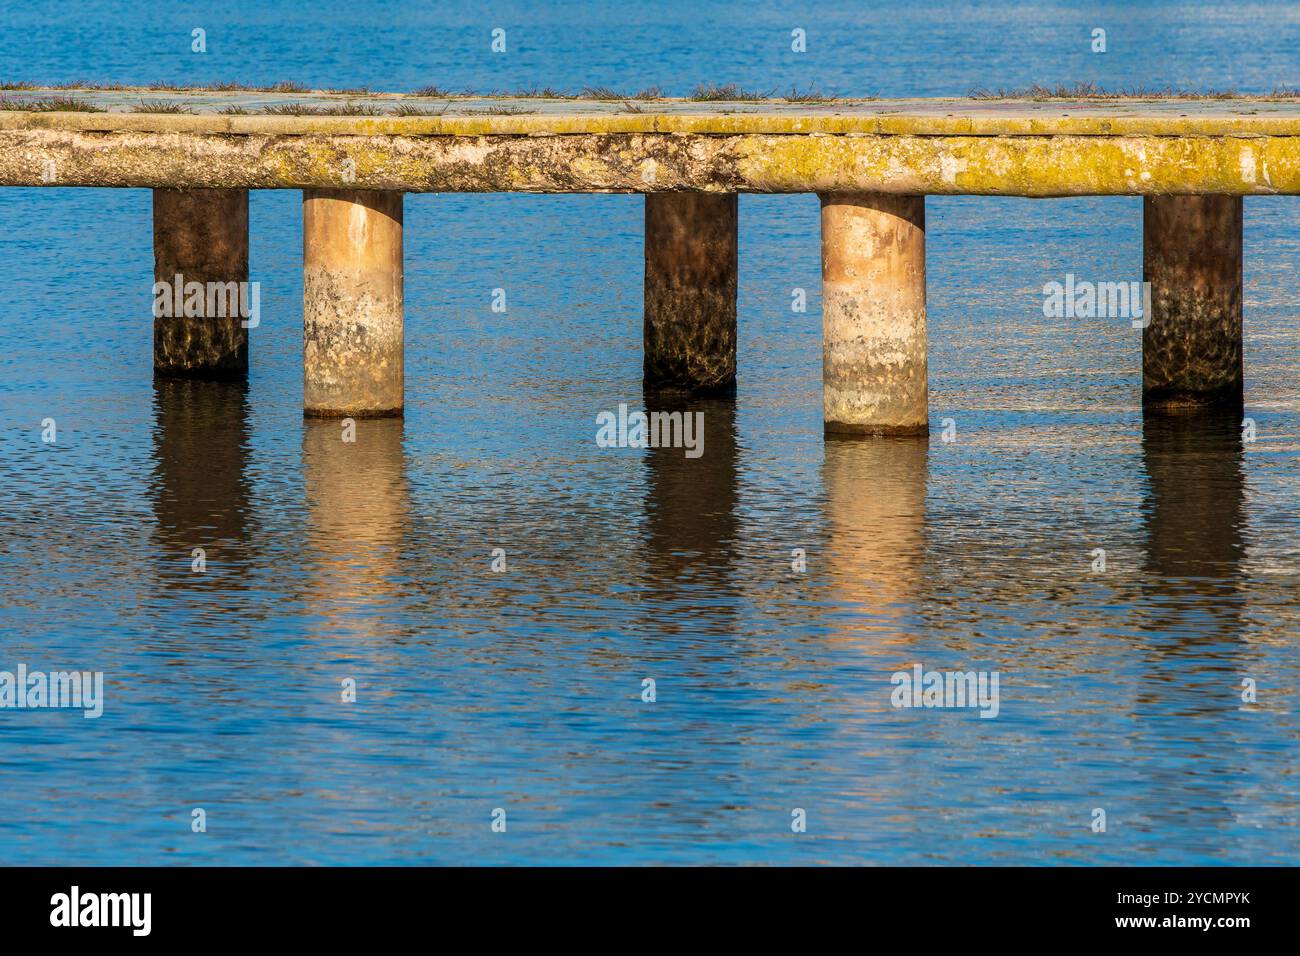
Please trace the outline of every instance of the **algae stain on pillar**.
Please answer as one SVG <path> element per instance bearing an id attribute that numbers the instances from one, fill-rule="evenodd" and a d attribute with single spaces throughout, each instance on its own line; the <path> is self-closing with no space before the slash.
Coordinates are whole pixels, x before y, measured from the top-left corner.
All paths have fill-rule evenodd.
<path id="1" fill-rule="evenodd" d="M 738 206 L 736 194 L 688 193 L 649 193 L 645 195 L 644 386 L 649 391 L 723 395 L 734 392 L 736 379 L 736 314 L 738 251 Z"/>
<path id="2" fill-rule="evenodd" d="M 303 193 L 304 243 L 304 414 L 313 417 L 374 417 L 402 415 L 404 402 L 403 193 L 354 190 L 308 190 Z"/>
<path id="3" fill-rule="evenodd" d="M 927 355 L 924 197 L 875 194 L 823 194 L 822 205 L 823 396 L 825 432 L 831 435 L 888 436 L 928 436 L 928 359 Z"/>

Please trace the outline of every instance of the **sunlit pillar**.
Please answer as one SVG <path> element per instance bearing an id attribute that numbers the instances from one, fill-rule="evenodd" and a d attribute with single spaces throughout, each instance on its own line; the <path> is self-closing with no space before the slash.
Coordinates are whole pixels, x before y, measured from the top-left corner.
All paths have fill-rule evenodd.
<path id="1" fill-rule="evenodd" d="M 304 413 L 314 417 L 370 417 L 402 415 L 404 402 L 403 309 L 403 193 L 358 190 L 304 190 Z"/>
<path id="2" fill-rule="evenodd" d="M 875 194 L 826 194 L 821 196 L 824 424 L 826 433 L 877 436 L 928 435 L 928 391 L 924 197 Z"/>

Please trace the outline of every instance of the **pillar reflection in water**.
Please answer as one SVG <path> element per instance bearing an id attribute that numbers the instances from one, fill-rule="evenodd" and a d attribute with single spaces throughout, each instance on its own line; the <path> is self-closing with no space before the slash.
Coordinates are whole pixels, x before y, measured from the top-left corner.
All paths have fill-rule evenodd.
<path id="1" fill-rule="evenodd" d="M 684 416 L 699 413 L 703 416 L 703 452 L 698 458 L 688 458 L 683 447 L 648 448 L 644 453 L 647 472 L 646 537 L 648 583 L 644 595 L 653 629 L 670 634 L 692 629 L 715 633 L 732 633 L 737 589 L 734 579 L 738 491 L 735 407 L 733 400 L 705 400 L 646 394 L 646 412 L 679 412 Z"/>
<path id="2" fill-rule="evenodd" d="M 250 516 L 250 492 L 247 474 L 249 440 L 247 386 L 241 381 L 211 381 L 159 378 L 154 384 L 154 476 L 152 496 L 156 525 L 157 554 L 166 567 L 178 572 L 164 576 L 167 584 L 219 588 L 233 587 L 237 577 L 191 573 L 195 548 L 203 548 L 205 563 L 227 561 L 246 541 Z"/>
<path id="3" fill-rule="evenodd" d="M 1147 540 L 1143 584 L 1148 597 L 1149 629 L 1175 640 L 1171 643 L 1160 642 L 1166 653 L 1208 641 L 1239 640 L 1244 596 L 1241 587 L 1246 512 L 1241 417 L 1236 411 L 1171 414 L 1149 413 L 1144 417 L 1142 451 L 1150 489 L 1143 508 Z"/>
<path id="4" fill-rule="evenodd" d="M 399 553 L 409 514 L 409 496 L 403 451 L 403 424 L 401 419 L 356 419 L 354 443 L 343 439 L 349 420 L 303 420 L 303 462 L 309 533 L 309 612 L 324 620 L 324 637 L 342 632 L 371 637 L 392 630 L 389 611 L 398 595 Z"/>
<path id="5" fill-rule="evenodd" d="M 836 639 L 858 643 L 865 649 L 906 643 L 909 619 L 914 619 L 923 581 L 928 440 L 913 438 L 864 440 L 827 440 L 824 451 L 823 474 L 828 549 L 824 561 L 833 601 L 857 607 L 852 622 L 835 631 Z"/>
<path id="6" fill-rule="evenodd" d="M 1141 674 L 1132 708 L 1141 728 L 1132 746 L 1164 754 L 1183 754 L 1183 761 L 1149 760 L 1142 792 L 1128 812 L 1136 820 L 1177 833 L 1189 812 L 1202 821 L 1231 826 L 1242 769 L 1236 757 L 1238 727 L 1236 701 L 1242 674 L 1249 673 L 1243 636 L 1245 592 L 1242 586 L 1246 512 L 1240 413 L 1222 412 L 1161 413 L 1150 411 L 1144 416 L 1142 448 L 1149 489 L 1141 511 L 1145 522 L 1146 554 L 1143 571 Z"/>

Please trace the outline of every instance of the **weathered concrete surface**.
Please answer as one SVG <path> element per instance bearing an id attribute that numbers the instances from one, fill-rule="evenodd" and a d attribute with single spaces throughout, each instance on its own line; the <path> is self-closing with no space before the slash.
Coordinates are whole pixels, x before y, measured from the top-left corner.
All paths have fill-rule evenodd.
<path id="1" fill-rule="evenodd" d="M 183 285 L 217 283 L 246 283 L 248 279 L 248 191 L 241 189 L 188 191 L 160 189 L 153 192 L 154 281 L 174 288 L 179 274 Z M 186 316 L 173 310 L 172 316 L 154 314 L 154 368 L 156 376 L 216 379 L 245 378 L 248 368 L 248 334 L 236 303 L 244 301 L 241 293 L 235 300 L 236 307 L 232 313 L 228 294 L 208 298 L 205 290 L 202 316 Z"/>
<path id="2" fill-rule="evenodd" d="M 928 376 L 926 320 L 924 196 L 857 195 L 822 195 L 822 279 L 824 420 L 826 434 L 889 436 L 922 436 L 928 434 Z"/>
<path id="3" fill-rule="evenodd" d="M 404 367 L 403 244 L 403 194 L 352 190 L 303 192 L 304 245 L 304 413 L 314 417 L 371 417 L 399 415 L 403 412 Z"/>
<path id="4" fill-rule="evenodd" d="M 389 191 L 704 192 L 848 192 L 1049 196 L 1120 194 L 1300 194 L 1300 102 L 1200 100 L 1015 103 L 957 100 L 814 104 L 643 102 L 631 113 L 622 104 L 564 100 L 421 100 L 442 113 L 430 116 L 226 115 L 210 111 L 239 98 L 201 93 L 172 95 L 204 112 L 193 114 L 0 111 L 0 185 L 252 188 L 352 188 Z M 351 103 L 387 109 L 406 99 L 379 96 L 329 98 L 332 108 Z"/>
<path id="5" fill-rule="evenodd" d="M 738 206 L 736 194 L 672 193 L 645 195 L 644 341 L 644 386 L 651 391 L 677 390 L 702 394 L 734 392 L 736 371 L 736 307 L 738 264 Z"/>
<path id="6" fill-rule="evenodd" d="M 1151 317 L 1143 335 L 1143 395 L 1145 407 L 1181 408 L 1214 405 L 1241 405 L 1243 395 L 1242 320 L 1242 199 L 1234 196 L 1163 196 L 1144 199 L 1144 280 L 1151 283 Z"/>

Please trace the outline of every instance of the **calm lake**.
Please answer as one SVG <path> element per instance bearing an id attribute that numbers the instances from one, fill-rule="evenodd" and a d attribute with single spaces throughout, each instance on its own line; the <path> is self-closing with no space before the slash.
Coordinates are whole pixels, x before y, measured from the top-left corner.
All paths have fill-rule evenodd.
<path id="1" fill-rule="evenodd" d="M 780 864 L 1285 864 L 1300 850 L 1300 200 L 1245 199 L 1246 409 L 1255 437 L 1244 441 L 1241 419 L 1143 419 L 1140 333 L 1122 318 L 1045 318 L 1044 283 L 1141 279 L 1142 200 L 927 199 L 931 439 L 827 442 L 822 437 L 819 206 L 815 195 L 740 197 L 739 379 L 736 400 L 688 403 L 705 417 L 703 454 L 598 446 L 596 415 L 646 405 L 641 388 L 643 200 L 639 196 L 409 195 L 405 201 L 406 419 L 358 422 L 355 443 L 341 442 L 339 423 L 302 420 L 302 201 L 297 191 L 251 194 L 251 274 L 262 294 L 247 386 L 152 381 L 152 199 L 148 190 L 0 188 L 0 669 L 103 671 L 105 712 L 0 709 L 0 863 L 197 864 L 759 863 Z M 298 7 L 233 0 L 217 4 L 85 3 L 0 11 L 0 80 L 275 84 L 379 90 L 658 87 L 678 96 L 705 82 L 853 96 L 964 95 L 972 89 L 1062 83 L 1264 91 L 1300 84 L 1300 4 L 831 3 L 493 4 L 319 2 Z M 893 707 L 890 675 L 913 668 L 999 672 L 1000 712 Z M 507 53 L 489 50 L 494 27 L 506 29 Z M 191 53 L 192 29 L 206 31 L 207 53 Z M 791 52 L 792 29 L 806 30 L 807 53 Z M 1107 52 L 1091 52 L 1095 27 L 1106 29 Z"/>

